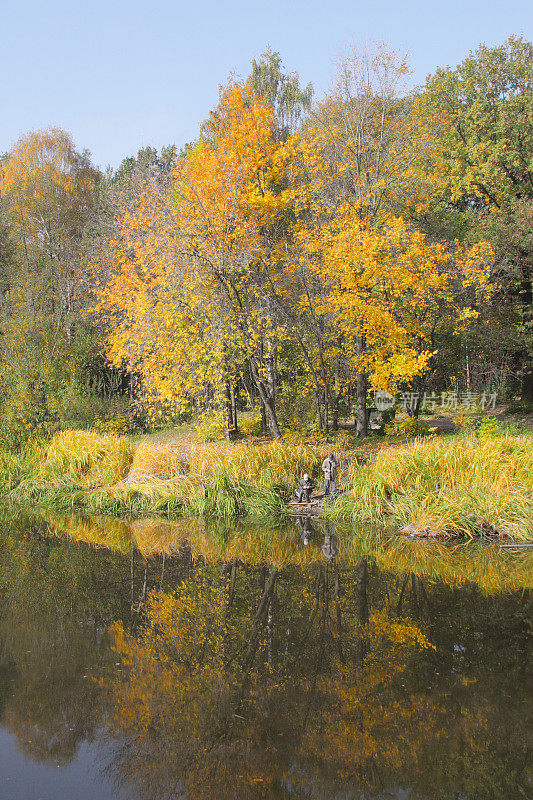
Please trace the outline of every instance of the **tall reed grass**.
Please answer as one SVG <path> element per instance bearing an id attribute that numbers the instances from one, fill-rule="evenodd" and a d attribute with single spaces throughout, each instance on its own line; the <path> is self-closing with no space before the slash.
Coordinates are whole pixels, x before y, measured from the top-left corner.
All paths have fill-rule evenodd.
<path id="1" fill-rule="evenodd" d="M 533 539 L 533 436 L 502 433 L 498 436 L 479 438 L 472 434 L 449 439 L 418 440 L 394 449 L 380 450 L 372 462 L 364 466 L 352 464 L 349 480 L 350 490 L 330 508 L 329 512 L 334 519 L 362 520 L 399 527 L 410 524 L 419 530 L 438 535 L 464 534 L 472 536 L 490 529 L 522 541 Z"/>
<path id="2" fill-rule="evenodd" d="M 331 444 L 311 445 L 298 445 L 275 442 L 240 442 L 184 445 L 152 445 L 142 443 L 135 451 L 130 471 L 126 479 L 118 485 L 93 496 L 90 502 L 91 510 L 102 513 L 137 512 L 162 514 L 185 513 L 230 519 L 240 516 L 259 518 L 274 518 L 286 510 L 285 501 L 305 471 L 318 479 L 321 474 L 321 462 L 332 449 Z M 342 464 L 348 461 L 348 451 L 336 449 L 337 457 Z"/>
<path id="3" fill-rule="evenodd" d="M 130 482 L 138 483 L 143 482 L 166 480 L 182 475 L 188 474 L 190 469 L 190 448 L 185 444 L 181 445 L 169 444 L 154 444 L 147 442 L 141 442 L 135 450 L 128 478 Z"/>
<path id="4" fill-rule="evenodd" d="M 4 495 L 16 490 L 19 485 L 37 472 L 44 458 L 45 448 L 43 444 L 39 442 L 29 442 L 24 449 L 17 453 L 10 451 L 0 450 L 0 494 Z"/>
<path id="5" fill-rule="evenodd" d="M 65 482 L 84 488 L 111 485 L 124 478 L 128 472 L 133 460 L 133 448 L 130 438 L 108 434 L 99 434 L 92 431 L 82 431 L 66 430 L 53 436 L 48 447 L 40 472 L 42 477 Z"/>
<path id="6" fill-rule="evenodd" d="M 270 480 L 290 491 L 305 471 L 317 477 L 321 475 L 321 463 L 334 447 L 329 443 L 317 445 L 272 442 L 242 441 L 234 443 L 195 443 L 190 446 L 140 444 L 135 452 L 130 474 L 130 480 L 170 479 L 180 474 L 189 474 L 196 479 L 209 480 L 222 470 L 233 480 L 240 483 L 256 483 L 270 476 Z M 336 455 L 340 462 L 346 461 L 347 453 L 346 448 L 336 448 Z"/>
<path id="7" fill-rule="evenodd" d="M 322 461 L 332 448 L 332 444 L 291 444 L 275 442 L 253 442 L 171 445 L 140 444 L 135 451 L 129 438 L 84 431 L 65 431 L 54 436 L 46 448 L 40 444 L 19 455 L 0 452 L 0 483 L 4 495 L 61 510 L 83 509 L 96 514 L 178 515 L 187 514 L 231 519 L 247 515 L 256 518 L 276 518 L 286 510 L 285 502 L 304 471 L 320 478 Z M 341 478 L 350 489 L 326 511 L 334 520 L 364 521 L 398 527 L 408 524 L 436 535 L 477 534 L 483 527 L 521 540 L 533 539 L 533 436 L 504 433 L 494 436 L 465 435 L 448 439 L 421 440 L 377 451 L 369 464 L 358 465 L 354 450 L 334 448 L 341 467 Z"/>

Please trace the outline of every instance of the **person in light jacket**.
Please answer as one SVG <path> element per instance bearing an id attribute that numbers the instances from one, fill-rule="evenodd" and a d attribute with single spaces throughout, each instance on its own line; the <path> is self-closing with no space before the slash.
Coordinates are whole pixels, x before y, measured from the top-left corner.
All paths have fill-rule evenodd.
<path id="1" fill-rule="evenodd" d="M 324 495 L 326 496 L 331 493 L 333 496 L 335 493 L 335 483 L 337 474 L 338 464 L 333 453 L 332 453 L 322 462 L 322 470 L 324 474 L 325 486 Z"/>

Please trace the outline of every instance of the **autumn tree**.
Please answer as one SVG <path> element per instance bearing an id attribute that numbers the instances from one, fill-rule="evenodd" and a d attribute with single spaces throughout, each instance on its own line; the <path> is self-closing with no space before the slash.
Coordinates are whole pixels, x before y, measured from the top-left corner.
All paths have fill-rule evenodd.
<path id="1" fill-rule="evenodd" d="M 412 228 L 401 218 L 390 216 L 378 230 L 364 222 L 349 208 L 334 228 L 331 240 L 324 254 L 324 267 L 331 290 L 328 296 L 328 303 L 343 334 L 347 356 L 359 371 L 364 370 L 374 388 L 384 388 L 393 391 L 400 385 L 425 374 L 435 352 L 438 335 L 444 331 L 459 331 L 477 317 L 479 305 L 490 292 L 488 285 L 492 252 L 488 244 L 480 243 L 469 248 L 451 247 L 428 241 L 424 234 Z M 364 352 L 359 347 L 359 339 L 365 340 Z"/>
<path id="2" fill-rule="evenodd" d="M 407 88 L 409 71 L 406 58 L 382 44 L 360 50 L 354 49 L 340 62 L 336 87 L 313 112 L 304 128 L 299 154 L 298 222 L 295 229 L 293 259 L 299 266 L 307 315 L 320 367 L 319 371 L 326 408 L 334 374 L 334 405 L 338 403 L 341 382 L 339 378 L 339 360 L 346 362 L 343 333 L 327 304 L 330 291 L 335 291 L 336 279 L 331 270 L 332 259 L 326 269 L 327 252 L 337 235 L 346 243 L 354 225 L 352 241 L 356 242 L 361 224 L 378 233 L 392 213 L 423 202 L 436 176 L 425 169 L 429 156 L 436 144 L 435 136 L 422 109 L 418 95 Z M 351 368 L 356 367 L 357 435 L 366 435 L 366 404 L 369 376 L 365 368 L 368 326 L 352 317 L 352 322 L 360 332 L 355 336 L 356 360 L 351 359 Z M 367 287 L 367 301 L 375 300 L 377 288 Z M 413 375 L 408 370 L 404 376 L 407 380 Z"/>
<path id="3" fill-rule="evenodd" d="M 5 418 L 12 416 L 13 427 L 22 435 L 27 426 L 47 425 L 55 413 L 48 401 L 61 384 L 78 374 L 87 353 L 84 328 L 80 321 L 79 312 L 84 303 L 83 262 L 84 232 L 92 216 L 99 175 L 92 166 L 87 152 L 79 153 L 68 135 L 60 129 L 50 129 L 21 136 L 0 164 L 0 202 L 11 254 L 8 269 L 4 268 L 4 289 L 1 302 L 2 332 L 0 339 L 4 399 L 11 409 Z"/>
<path id="4" fill-rule="evenodd" d="M 291 140 L 281 144 L 275 139 L 276 122 L 272 109 L 260 101 L 249 86 L 231 85 L 223 91 L 219 105 L 211 117 L 211 127 L 216 145 L 201 144 L 179 163 L 177 207 L 181 220 L 180 227 L 191 256 L 200 261 L 207 270 L 233 334 L 226 342 L 238 342 L 246 355 L 252 377 L 266 412 L 271 430 L 276 439 L 281 435 L 276 415 L 273 389 L 262 367 L 262 344 L 282 335 L 282 328 L 269 302 L 270 282 L 280 260 L 280 244 L 277 230 L 293 198 L 284 177 L 293 154 Z"/>
<path id="5" fill-rule="evenodd" d="M 180 157 L 174 174 L 175 186 L 170 196 L 152 182 L 122 217 L 120 230 L 103 257 L 109 274 L 101 283 L 99 309 L 110 321 L 110 352 L 115 362 L 126 359 L 137 366 L 150 390 L 168 402 L 186 403 L 194 396 L 222 403 L 226 382 L 234 378 L 236 362 L 246 362 L 276 438 L 281 437 L 272 394 L 264 368 L 263 343 L 277 334 L 277 323 L 265 300 L 268 272 L 276 261 L 276 236 L 269 236 L 290 200 L 290 191 L 283 187 L 282 175 L 291 156 L 290 144 L 279 144 L 273 135 L 276 125 L 272 110 L 260 102 L 249 87 L 231 84 L 221 93 L 221 100 L 210 119 L 211 139 L 189 147 Z"/>
<path id="6" fill-rule="evenodd" d="M 280 54 L 268 48 L 257 60 L 253 58 L 251 71 L 246 81 L 257 97 L 273 111 L 276 122 L 276 127 L 272 134 L 278 141 L 285 141 L 298 130 L 310 109 L 313 95 L 313 87 L 310 82 L 304 87 L 300 87 L 300 79 L 297 72 L 286 73 Z M 270 337 L 266 344 L 266 358 L 267 380 L 274 404 L 276 400 L 276 388 L 279 381 L 279 368 L 282 363 L 292 378 L 297 372 L 297 366 L 293 363 L 294 355 L 288 341 L 280 350 L 280 343 Z M 295 333 L 296 322 L 295 315 L 290 313 L 290 306 L 285 303 L 280 307 L 281 295 L 274 291 L 269 301 L 270 307 L 281 311 L 286 325 L 290 320 L 291 336 Z M 270 235 L 276 235 L 278 247 L 284 247 L 288 234 L 290 216 L 283 221 L 279 221 L 274 232 L 271 228 Z M 262 404 L 262 415 L 265 419 L 264 407 Z M 291 400 L 282 396 L 282 401 L 287 399 L 290 405 Z M 263 430 L 267 427 L 263 419 Z M 307 354 L 300 352 L 300 357 Z"/>
<path id="7" fill-rule="evenodd" d="M 298 72 L 286 73 L 279 53 L 267 49 L 257 60 L 253 58 L 251 71 L 244 83 L 248 90 L 272 112 L 275 124 L 272 129 L 271 136 L 276 142 L 285 142 L 299 127 L 303 118 L 310 107 L 313 91 L 312 84 L 301 88 Z M 272 407 L 276 410 L 277 388 L 279 381 L 279 365 L 288 363 L 288 341 L 281 342 L 271 330 L 259 344 L 260 360 L 263 364 L 266 377 L 266 387 Z M 278 274 L 280 265 L 280 256 L 288 235 L 290 212 L 278 216 L 276 224 L 263 228 L 263 235 L 268 238 L 268 246 L 271 251 L 278 250 Z M 289 307 L 286 303 L 280 306 L 280 295 L 274 291 L 274 285 L 262 279 L 262 293 L 267 295 L 267 299 L 263 301 L 268 315 L 281 316 L 285 328 L 290 320 L 294 330 L 294 315 L 289 314 Z M 212 118 L 202 125 L 202 135 L 216 147 L 216 139 L 219 134 Z M 260 397 L 263 431 L 272 425 L 268 423 L 265 406 Z M 246 364 L 242 374 L 243 382 L 247 373 L 251 371 Z"/>
<path id="8" fill-rule="evenodd" d="M 336 85 L 321 103 L 310 109 L 311 87 L 301 89 L 297 75 L 285 75 L 278 53 L 268 52 L 255 62 L 247 81 L 227 84 L 203 128 L 199 141 L 184 148 L 174 164 L 148 149 L 137 162 L 125 163 L 116 179 L 137 187 L 118 208 L 115 228 L 100 259 L 99 309 L 108 324 L 110 357 L 141 377 L 146 397 L 181 408 L 228 407 L 227 428 L 236 427 L 235 388 L 242 380 L 259 398 L 274 437 L 281 437 L 276 405 L 280 385 L 279 365 L 285 372 L 285 406 L 297 394 L 315 395 L 320 427 L 337 426 L 342 398 L 348 399 L 356 385 L 358 435 L 365 435 L 368 388 L 398 389 L 418 381 L 421 387 L 440 345 L 470 328 L 489 294 L 486 275 L 493 255 L 480 236 L 464 245 L 428 230 L 424 221 L 438 196 L 449 192 L 445 130 L 451 116 L 430 93 L 410 90 L 406 58 L 381 44 L 351 52 L 340 62 Z"/>

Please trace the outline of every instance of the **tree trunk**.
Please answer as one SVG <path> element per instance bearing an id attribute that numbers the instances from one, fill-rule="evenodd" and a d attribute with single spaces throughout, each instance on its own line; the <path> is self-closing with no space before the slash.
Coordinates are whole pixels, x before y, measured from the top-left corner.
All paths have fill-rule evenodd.
<path id="1" fill-rule="evenodd" d="M 268 423 L 271 433 L 276 440 L 281 440 L 282 438 L 276 415 L 275 406 L 271 399 L 267 388 L 261 379 L 257 366 L 254 359 L 250 359 L 250 364 L 252 376 L 258 390 Z"/>
<path id="2" fill-rule="evenodd" d="M 366 372 L 360 371 L 356 377 L 356 398 L 357 402 L 356 413 L 356 436 L 360 438 L 367 436 L 367 411 L 366 407 L 367 397 L 368 380 Z M 358 336 L 356 344 L 357 346 L 357 356 L 362 357 L 364 350 L 364 340 L 362 336 Z"/>
<path id="3" fill-rule="evenodd" d="M 321 402 L 321 394 L 319 389 L 317 389 L 316 394 L 317 411 L 319 431 L 323 432 L 323 422 Z"/>
<path id="4" fill-rule="evenodd" d="M 265 406 L 261 398 L 260 397 L 261 417 L 261 431 L 265 436 L 268 432 L 268 425 Z"/>
<path id="5" fill-rule="evenodd" d="M 229 440 L 229 433 L 233 427 L 232 408 L 231 404 L 230 389 L 229 381 L 225 381 L 225 395 L 226 415 L 225 434 L 225 438 Z"/>
<path id="6" fill-rule="evenodd" d="M 230 396 L 231 416 L 231 420 L 233 428 L 237 433 L 239 429 L 238 426 L 237 409 L 236 405 L 235 386 L 233 380 L 230 383 Z"/>
<path id="7" fill-rule="evenodd" d="M 266 361 L 266 384 L 265 388 L 268 396 L 268 402 L 272 409 L 271 413 L 265 406 L 269 427 L 276 439 L 277 438 L 272 427 L 272 418 L 275 418 L 275 425 L 279 432 L 276 409 L 277 389 L 277 377 L 275 359 L 275 352 L 270 342 L 267 343 L 269 352 Z"/>
<path id="8" fill-rule="evenodd" d="M 266 360 L 267 376 L 267 387 L 274 409 L 276 404 L 277 382 L 275 359 L 273 351 L 270 352 Z"/>
<path id="9" fill-rule="evenodd" d="M 246 362 L 242 375 L 242 379 L 245 391 L 248 396 L 251 411 L 255 411 L 256 403 L 256 399 L 254 395 L 253 390 L 252 384 L 250 380 L 250 367 L 248 362 Z"/>
<path id="10" fill-rule="evenodd" d="M 367 412 L 366 408 L 367 386 L 367 377 L 366 373 L 358 373 L 356 377 L 356 437 L 363 437 L 367 436 Z"/>
<path id="11" fill-rule="evenodd" d="M 263 387 L 258 386 L 265 409 L 269 427 L 275 440 L 282 440 L 282 435 L 278 423 L 275 408 L 269 397 L 267 395 Z M 265 396 L 261 395 L 263 390 Z"/>
<path id="12" fill-rule="evenodd" d="M 338 431 L 339 406 L 340 390 L 340 381 L 339 360 L 338 356 L 335 360 L 334 385 L 334 390 L 332 406 L 332 431 Z"/>
<path id="13" fill-rule="evenodd" d="M 533 328 L 533 282 L 529 274 L 527 273 L 523 275 L 520 287 L 520 298 L 522 305 L 522 319 L 524 328 L 527 332 Z M 521 380 L 521 397 L 523 402 L 533 403 L 533 366 L 530 353 L 526 350 L 524 354 L 523 365 Z"/>
<path id="14" fill-rule="evenodd" d="M 413 382 L 413 404 L 407 408 L 408 415 L 418 420 L 422 408 L 422 405 L 426 383 L 426 375 L 416 377 Z"/>

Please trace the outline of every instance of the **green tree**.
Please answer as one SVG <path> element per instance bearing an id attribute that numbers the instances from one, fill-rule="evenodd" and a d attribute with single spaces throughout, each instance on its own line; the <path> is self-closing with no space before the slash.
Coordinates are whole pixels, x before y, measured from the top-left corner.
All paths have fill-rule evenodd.
<path id="1" fill-rule="evenodd" d="M 517 338 L 514 367 L 520 372 L 523 399 L 533 401 L 533 286 L 533 252 L 530 232 L 533 210 L 533 46 L 521 37 L 511 36 L 502 45 L 492 48 L 482 45 L 455 68 L 440 69 L 427 81 L 426 92 L 431 104 L 441 114 L 441 129 L 443 190 L 437 205 L 437 229 L 441 233 L 457 227 L 457 211 L 462 219 L 458 226 L 470 237 L 489 238 L 497 258 L 494 279 L 501 289 L 495 301 L 510 306 L 508 313 Z"/>
<path id="2" fill-rule="evenodd" d="M 84 266 L 84 233 L 93 215 L 99 174 L 92 166 L 88 151 L 78 152 L 69 135 L 57 127 L 22 136 L 0 163 L 0 206 L 8 238 L 4 237 L 1 248 L 3 290 L 0 307 L 0 401 L 3 405 L 3 425 L 8 441 L 14 444 L 32 428 L 48 429 L 64 405 L 66 390 L 72 381 L 78 381 L 90 347 L 87 338 L 87 328 L 80 317 L 87 290 Z"/>
<path id="3" fill-rule="evenodd" d="M 310 82 L 303 89 L 300 85 L 300 78 L 297 72 L 287 73 L 284 69 L 283 63 L 279 52 L 268 49 L 257 59 L 252 59 L 252 68 L 247 80 L 258 97 L 272 108 L 278 122 L 278 137 L 284 139 L 295 130 L 305 112 L 310 109 L 313 95 L 313 86 Z"/>

